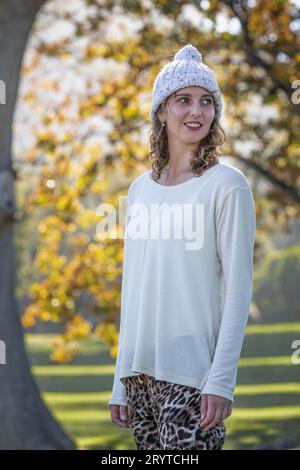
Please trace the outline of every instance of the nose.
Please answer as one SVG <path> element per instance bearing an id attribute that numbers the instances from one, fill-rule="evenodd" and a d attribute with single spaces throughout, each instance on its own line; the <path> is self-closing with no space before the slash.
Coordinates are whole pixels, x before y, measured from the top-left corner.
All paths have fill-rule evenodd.
<path id="1" fill-rule="evenodd" d="M 199 103 L 195 103 L 197 104 L 193 105 L 191 112 L 191 116 L 196 117 L 200 116 L 202 115 L 202 111 L 201 106 Z"/>

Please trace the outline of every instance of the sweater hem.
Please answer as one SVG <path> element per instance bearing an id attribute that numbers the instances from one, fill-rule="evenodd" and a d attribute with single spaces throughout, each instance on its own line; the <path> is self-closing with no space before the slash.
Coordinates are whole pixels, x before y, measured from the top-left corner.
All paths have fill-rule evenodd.
<path id="1" fill-rule="evenodd" d="M 208 369 L 205 373 L 203 378 L 199 384 L 199 380 L 195 380 L 185 376 L 174 375 L 169 373 L 165 371 L 156 370 L 137 364 L 136 364 L 130 369 L 124 369 L 120 371 L 120 380 L 123 385 L 122 378 L 130 376 L 134 376 L 138 373 L 144 373 L 150 375 L 156 379 L 159 380 L 167 381 L 181 385 L 188 386 L 195 388 L 201 391 L 209 375 L 210 369 Z"/>

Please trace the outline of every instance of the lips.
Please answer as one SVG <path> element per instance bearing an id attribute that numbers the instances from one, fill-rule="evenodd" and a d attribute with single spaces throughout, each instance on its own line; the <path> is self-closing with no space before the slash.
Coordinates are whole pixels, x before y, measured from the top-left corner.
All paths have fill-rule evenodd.
<path id="1" fill-rule="evenodd" d="M 195 130 L 200 130 L 203 126 L 203 124 L 199 122 L 199 125 L 197 126 L 188 125 L 188 123 L 184 123 L 184 124 L 188 129 Z"/>
<path id="2" fill-rule="evenodd" d="M 203 124 L 199 121 L 190 121 L 183 123 L 186 124 L 192 124 L 190 123 L 194 124 L 198 124 L 202 125 Z"/>

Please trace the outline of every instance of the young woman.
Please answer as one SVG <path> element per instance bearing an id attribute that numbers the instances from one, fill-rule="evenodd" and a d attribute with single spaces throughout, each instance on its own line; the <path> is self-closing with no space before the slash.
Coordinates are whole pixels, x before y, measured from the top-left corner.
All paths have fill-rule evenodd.
<path id="1" fill-rule="evenodd" d="M 196 48 L 189 44 L 176 53 L 174 60 L 161 69 L 154 83 L 151 111 L 152 131 L 150 139 L 152 168 L 137 177 L 129 188 L 125 235 L 119 344 L 112 395 L 109 402 L 112 420 L 117 425 L 132 428 L 137 449 L 204 449 L 221 450 L 227 432 L 223 421 L 231 414 L 238 364 L 247 322 L 252 291 L 253 253 L 256 223 L 254 202 L 251 190 L 244 174 L 233 166 L 219 162 L 220 150 L 226 136 L 219 123 L 222 109 L 221 93 L 212 70 L 202 62 L 202 57 Z"/>

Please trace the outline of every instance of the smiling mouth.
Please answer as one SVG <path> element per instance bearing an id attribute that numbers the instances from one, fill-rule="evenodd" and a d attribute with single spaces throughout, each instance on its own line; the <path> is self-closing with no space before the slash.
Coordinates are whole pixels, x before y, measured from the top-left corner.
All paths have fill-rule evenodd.
<path id="1" fill-rule="evenodd" d="M 189 129 L 194 130 L 198 130 L 202 128 L 203 126 L 204 125 L 200 123 L 199 125 L 189 125 L 188 123 L 184 123 L 185 126 Z"/>

